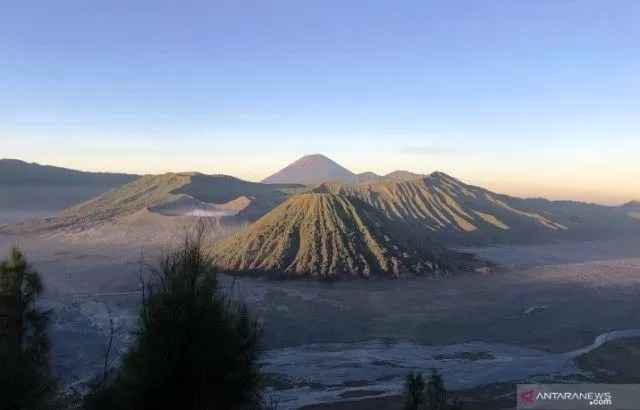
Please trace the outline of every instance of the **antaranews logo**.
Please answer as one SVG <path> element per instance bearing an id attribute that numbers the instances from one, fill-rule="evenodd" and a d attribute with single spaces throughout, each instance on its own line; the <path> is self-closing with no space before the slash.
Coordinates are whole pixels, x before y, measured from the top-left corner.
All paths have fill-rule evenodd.
<path id="1" fill-rule="evenodd" d="M 528 391 L 521 393 L 520 396 L 524 401 L 531 404 L 535 403 L 534 394 L 535 394 L 535 390 L 528 390 Z"/>
<path id="2" fill-rule="evenodd" d="M 593 408 L 622 409 L 633 408 L 640 409 L 640 385 L 612 385 L 580 384 L 537 384 L 535 385 L 518 385 L 516 394 L 517 402 L 517 409 L 522 410 L 545 409 L 578 409 Z"/>
<path id="3" fill-rule="evenodd" d="M 536 400 L 553 401 L 569 401 L 582 402 L 592 406 L 601 406 L 605 405 L 608 406 L 612 404 L 612 394 L 609 392 L 572 392 L 564 391 L 562 392 L 539 392 L 535 397 Z"/>

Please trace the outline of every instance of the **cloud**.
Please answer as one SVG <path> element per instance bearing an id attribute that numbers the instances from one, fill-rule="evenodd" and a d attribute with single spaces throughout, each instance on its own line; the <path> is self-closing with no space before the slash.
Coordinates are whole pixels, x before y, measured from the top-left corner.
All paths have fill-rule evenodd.
<path id="1" fill-rule="evenodd" d="M 414 146 L 401 148 L 400 152 L 407 154 L 424 155 L 428 155 L 432 156 L 443 155 L 448 154 L 453 152 L 452 150 L 441 148 L 434 146 L 430 146 L 426 145 L 424 146 Z"/>

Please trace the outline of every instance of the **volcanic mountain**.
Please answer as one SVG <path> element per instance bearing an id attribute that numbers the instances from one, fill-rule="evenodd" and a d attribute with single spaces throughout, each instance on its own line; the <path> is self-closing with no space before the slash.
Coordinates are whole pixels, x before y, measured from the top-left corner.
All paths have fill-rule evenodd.
<path id="1" fill-rule="evenodd" d="M 196 173 L 172 173 L 161 175 L 148 175 L 107 192 L 107 188 L 96 187 L 97 192 L 81 185 L 80 194 L 66 192 L 77 190 L 75 186 L 51 185 L 45 190 L 28 185 L 21 186 L 24 192 L 46 192 L 38 198 L 63 197 L 69 200 L 67 205 L 49 208 L 55 212 L 67 208 L 54 217 L 0 228 L 4 232 L 22 232 L 70 227 L 81 229 L 119 219 L 143 211 L 166 217 L 190 215 L 205 216 L 236 215 L 228 220 L 244 223 L 254 221 L 274 208 L 290 196 L 299 192 L 333 194 L 363 202 L 419 236 L 426 236 L 445 246 L 538 243 L 567 239 L 595 239 L 640 233 L 640 204 L 633 202 L 617 207 L 566 201 L 515 198 L 470 185 L 441 172 L 419 177 L 404 170 L 380 177 L 373 173 L 354 174 L 325 157 L 317 155 L 306 157 L 289 167 L 287 174 L 301 177 L 307 183 L 314 175 L 320 179 L 346 178 L 347 182 L 318 183 L 314 185 L 253 183 L 224 175 L 204 175 Z M 28 169 L 48 170 L 36 178 L 25 171 L 24 181 L 61 181 L 59 175 L 75 175 L 78 181 L 96 180 L 101 176 L 114 183 L 136 176 L 99 174 L 88 177 L 83 172 L 26 164 Z M 17 195 L 15 186 L 0 186 L 0 209 L 7 200 L 20 199 L 13 207 L 19 209 L 31 203 L 42 203 L 30 195 Z M 23 167 L 25 163 L 4 160 L 1 164 Z M 80 204 L 82 196 L 92 192 L 94 198 Z M 304 173 L 314 168 L 318 173 Z M 325 164 L 319 169 L 313 164 Z M 8 178 L 0 173 L 0 178 Z"/>
<path id="2" fill-rule="evenodd" d="M 629 223 L 629 216 L 614 207 L 563 201 L 550 201 L 542 199 L 523 199 L 497 194 L 479 187 L 468 185 L 444 173 L 436 172 L 427 176 L 394 180 L 389 179 L 360 184 L 321 184 L 309 189 L 310 192 L 330 193 L 361 200 L 384 213 L 387 217 L 404 222 L 413 229 L 430 235 L 441 243 L 461 245 L 483 245 L 495 243 L 520 243 L 543 242 L 556 239 L 587 239 L 623 233 L 640 233 L 640 224 Z"/>
<path id="3" fill-rule="evenodd" d="M 169 173 L 160 175 L 147 175 L 128 184 L 111 190 L 97 197 L 67 209 L 51 218 L 27 222 L 2 229 L 23 232 L 67 227 L 84 228 L 117 220 L 144 210 L 168 216 L 183 215 L 197 215 L 232 214 L 241 216 L 247 220 L 254 220 L 268 212 L 280 203 L 289 195 L 286 191 L 294 191 L 301 186 L 289 185 L 263 184 L 244 181 L 230 176 L 222 175 L 210 176 L 197 173 Z"/>
<path id="4" fill-rule="evenodd" d="M 266 178 L 261 182 L 272 184 L 284 183 L 303 184 L 307 185 L 316 183 L 332 181 L 348 181 L 353 178 L 355 174 L 323 155 L 317 154 L 304 156 L 278 172 Z"/>
<path id="5" fill-rule="evenodd" d="M 268 177 L 261 182 L 266 183 L 278 183 L 310 185 L 329 182 L 354 183 L 362 183 L 375 181 L 385 179 L 399 179 L 411 177 L 417 177 L 421 174 L 416 174 L 408 171 L 398 170 L 382 176 L 372 172 L 365 172 L 356 174 L 340 165 L 326 156 L 318 154 L 304 156 L 276 173 Z"/>
<path id="6" fill-rule="evenodd" d="M 379 211 L 357 199 L 329 194 L 299 194 L 293 196 L 266 215 L 234 236 L 222 240 L 213 246 L 214 264 L 223 271 L 234 274 L 261 274 L 291 277 L 312 276 L 322 278 L 357 277 L 398 277 L 408 275 L 446 274 L 462 270 L 473 270 L 476 263 L 472 255 L 452 252 L 413 235 L 405 226 L 393 222 Z"/>

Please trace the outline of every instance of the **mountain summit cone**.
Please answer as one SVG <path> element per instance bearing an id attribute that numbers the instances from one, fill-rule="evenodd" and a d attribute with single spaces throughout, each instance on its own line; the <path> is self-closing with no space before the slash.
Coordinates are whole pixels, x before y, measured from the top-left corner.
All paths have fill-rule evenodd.
<path id="1" fill-rule="evenodd" d="M 266 178 L 261 182 L 270 184 L 279 183 L 312 184 L 324 182 L 342 182 L 350 180 L 355 177 L 354 173 L 348 170 L 326 156 L 318 154 L 304 156 L 276 173 Z"/>

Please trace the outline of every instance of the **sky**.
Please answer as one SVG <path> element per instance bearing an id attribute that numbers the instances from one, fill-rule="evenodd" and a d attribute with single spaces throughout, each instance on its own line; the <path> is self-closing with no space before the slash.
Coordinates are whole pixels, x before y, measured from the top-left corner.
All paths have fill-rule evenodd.
<path id="1" fill-rule="evenodd" d="M 0 156 L 86 170 L 149 173 L 190 170 L 208 173 L 226 173 L 250 180 L 260 180 L 305 154 L 323 153 L 355 172 L 403 169 L 424 173 L 438 170 L 502 193 L 617 204 L 640 196 L 640 0 L 435 1 L 317 0 L 108 0 L 0 0 Z"/>

